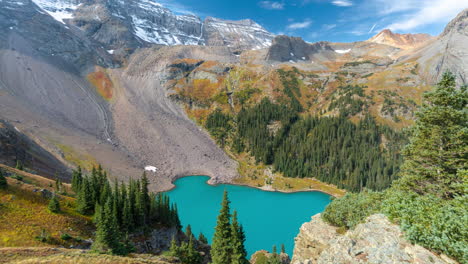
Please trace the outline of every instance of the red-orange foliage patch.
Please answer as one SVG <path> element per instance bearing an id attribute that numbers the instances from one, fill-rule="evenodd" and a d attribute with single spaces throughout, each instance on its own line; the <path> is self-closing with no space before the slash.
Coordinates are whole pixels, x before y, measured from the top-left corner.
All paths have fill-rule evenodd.
<path id="1" fill-rule="evenodd" d="M 103 70 L 99 69 L 95 72 L 89 73 L 87 78 L 90 83 L 95 87 L 100 95 L 107 100 L 108 100 L 112 99 L 113 93 L 113 84 L 109 77 Z"/>

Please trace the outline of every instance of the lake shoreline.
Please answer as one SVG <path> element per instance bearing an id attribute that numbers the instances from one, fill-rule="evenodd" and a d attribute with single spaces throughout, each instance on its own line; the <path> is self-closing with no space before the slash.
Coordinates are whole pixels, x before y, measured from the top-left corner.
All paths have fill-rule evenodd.
<path id="1" fill-rule="evenodd" d="M 270 248 L 274 245 L 285 245 L 285 250 L 289 255 L 293 255 L 294 245 L 294 239 L 303 223 L 309 221 L 311 216 L 323 211 L 332 200 L 332 196 L 319 191 L 300 191 L 293 193 L 288 193 L 276 191 L 266 191 L 249 186 L 217 182 L 206 175 L 197 175 L 193 176 L 180 177 L 175 183 L 177 187 L 166 193 L 172 203 L 177 204 L 178 211 L 182 226 L 190 225 L 194 234 L 202 233 L 209 239 L 213 237 L 223 193 L 228 191 L 231 210 L 238 212 L 238 221 L 243 225 L 247 235 L 245 245 L 249 256 L 259 250 Z M 290 210 L 289 214 L 284 212 Z"/>
<path id="2" fill-rule="evenodd" d="M 323 190 L 310 188 L 300 189 L 287 190 L 277 189 L 273 188 L 271 185 L 258 187 L 252 184 L 234 182 L 216 181 L 217 178 L 209 175 L 200 175 L 197 174 L 193 175 L 182 175 L 172 178 L 171 183 L 172 186 L 168 189 L 163 192 L 169 192 L 173 190 L 177 187 L 175 183 L 177 180 L 188 177 L 206 177 L 209 179 L 205 182 L 211 186 L 216 186 L 224 184 L 236 186 L 241 186 L 260 190 L 268 192 L 275 192 L 288 194 L 289 193 L 299 193 L 314 192 L 318 192 L 326 194 L 334 198 L 338 198 L 342 196 Z"/>

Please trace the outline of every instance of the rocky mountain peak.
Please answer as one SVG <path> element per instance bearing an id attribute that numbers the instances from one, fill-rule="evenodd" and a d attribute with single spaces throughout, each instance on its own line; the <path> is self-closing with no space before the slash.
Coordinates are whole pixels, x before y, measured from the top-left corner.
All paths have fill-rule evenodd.
<path id="1" fill-rule="evenodd" d="M 464 36 L 465 35 L 468 35 L 468 7 L 461 12 L 451 21 L 447 25 L 441 35 L 442 37 L 446 35 L 455 30 L 461 32 L 465 32 Z"/>
<path id="2" fill-rule="evenodd" d="M 228 46 L 243 49 L 256 49 L 265 48 L 270 45 L 274 35 L 255 22 L 249 19 L 234 21 L 208 17 L 204 20 L 194 15 L 182 15 L 176 14 L 162 5 L 152 0 L 134 0 L 128 1 L 108 0 L 32 0 L 40 9 L 64 25 L 70 23 L 78 27 L 89 37 L 97 41 L 109 50 L 133 48 L 154 44 L 165 45 L 199 45 Z"/>
<path id="3" fill-rule="evenodd" d="M 392 46 L 402 49 L 410 49 L 419 46 L 424 43 L 434 38 L 428 34 L 401 34 L 392 32 L 390 29 L 384 29 L 379 33 L 367 41 L 370 42 Z"/>
<path id="4" fill-rule="evenodd" d="M 282 35 L 274 37 L 272 44 L 267 53 L 266 58 L 267 61 L 288 62 L 306 61 L 310 60 L 312 55 L 321 51 L 327 51 L 334 52 L 330 46 L 328 42 L 319 42 L 311 44 L 305 42 L 302 38 L 298 37 L 293 37 Z"/>

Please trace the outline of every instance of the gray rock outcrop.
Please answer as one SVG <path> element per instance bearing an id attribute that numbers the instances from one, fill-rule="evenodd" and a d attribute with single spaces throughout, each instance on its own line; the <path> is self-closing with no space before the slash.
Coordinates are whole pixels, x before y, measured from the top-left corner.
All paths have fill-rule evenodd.
<path id="1" fill-rule="evenodd" d="M 314 55 L 321 53 L 321 55 L 326 57 L 331 55 L 334 56 L 334 51 L 327 42 L 318 42 L 311 44 L 305 42 L 302 38 L 298 37 L 291 37 L 282 35 L 274 38 L 271 46 L 268 50 L 267 54 L 265 58 L 267 61 L 286 62 L 307 61 L 311 60 Z"/>
<path id="2" fill-rule="evenodd" d="M 420 264 L 431 263 L 440 264 L 457 263 L 443 255 L 439 256 L 428 250 L 420 246 L 412 244 L 406 239 L 398 226 L 390 222 L 386 216 L 379 214 L 368 217 L 364 223 L 357 225 L 355 229 L 347 231 L 345 233 L 323 221 L 319 214 L 312 217 L 312 221 L 302 225 L 300 232 L 296 238 L 293 258 L 291 263 L 296 264 L 315 264 L 346 263 L 350 264 L 359 263 L 392 263 L 396 264 L 407 263 Z"/>
<path id="3" fill-rule="evenodd" d="M 450 71 L 456 75 L 458 84 L 462 85 L 468 83 L 468 53 L 466 48 L 468 45 L 468 8 L 460 13 L 448 24 L 439 38 L 428 45 L 412 56 L 410 59 L 416 58 L 419 64 L 427 66 L 423 70 L 423 72 L 432 83 L 437 82 L 445 71 Z"/>
<path id="4" fill-rule="evenodd" d="M 162 5 L 150 0 L 132 0 L 128 1 L 110 0 L 106 1 L 102 0 L 33 0 L 39 7 L 60 22 L 69 23 L 82 31 L 88 37 L 96 41 L 113 53 L 122 54 L 131 50 L 153 44 L 166 45 L 197 45 L 228 46 L 240 49 L 258 49 L 268 47 L 274 35 L 266 30 L 258 24 L 251 20 L 230 21 L 209 17 L 202 21 L 199 17 L 192 15 L 178 15 Z"/>

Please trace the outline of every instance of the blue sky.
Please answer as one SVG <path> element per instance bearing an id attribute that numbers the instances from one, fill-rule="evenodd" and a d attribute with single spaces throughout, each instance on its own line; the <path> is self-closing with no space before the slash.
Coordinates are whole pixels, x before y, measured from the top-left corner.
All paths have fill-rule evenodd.
<path id="1" fill-rule="evenodd" d="M 328 0 L 274 0 L 270 1 L 264 0 L 153 0 L 179 13 L 191 13 L 202 17 L 211 16 L 219 18 L 235 20 L 249 18 L 254 20 L 272 33 L 299 36 L 310 42 L 320 41 L 349 42 L 368 39 L 383 29 L 388 28 L 399 33 L 428 33 L 432 35 L 437 35 L 444 29 L 445 25 L 461 11 L 468 6 L 468 0 Z"/>

